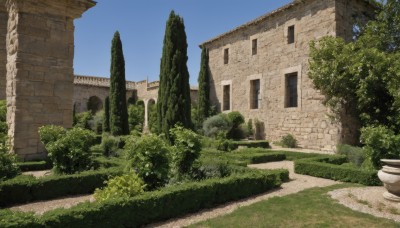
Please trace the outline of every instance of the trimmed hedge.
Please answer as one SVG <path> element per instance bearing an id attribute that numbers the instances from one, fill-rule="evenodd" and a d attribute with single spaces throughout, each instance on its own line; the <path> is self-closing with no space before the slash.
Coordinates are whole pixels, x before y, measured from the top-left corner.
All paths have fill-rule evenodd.
<path id="1" fill-rule="evenodd" d="M 47 200 L 70 195 L 88 194 L 93 192 L 96 188 L 104 187 L 104 181 L 107 180 L 111 176 L 122 175 L 122 170 L 115 168 L 112 169 L 107 169 L 95 171 L 88 171 L 73 175 L 51 176 L 37 179 L 31 176 L 24 176 L 5 181 L 0 183 L 0 207 L 4 207 L 16 204 L 24 203 L 41 200 Z"/>
<path id="2" fill-rule="evenodd" d="M 249 170 L 245 173 L 236 175 L 220 179 L 212 179 L 200 182 L 193 182 L 175 186 L 167 187 L 161 190 L 152 192 L 148 192 L 128 200 L 112 200 L 103 202 L 83 203 L 69 209 L 59 209 L 49 212 L 38 218 L 32 215 L 25 213 L 15 213 L 14 216 L 6 216 L 0 219 L 0 227 L 42 227 L 139 227 L 148 224 L 195 212 L 205 208 L 210 208 L 223 203 L 244 198 L 265 192 L 273 188 L 280 186 L 281 182 L 288 180 L 288 170 L 282 170 L 265 171 L 257 170 Z M 24 219 L 16 219 L 24 215 Z M 16 221 L 22 221 L 16 225 Z"/>
<path id="3" fill-rule="evenodd" d="M 22 172 L 33 171 L 47 170 L 52 168 L 52 164 L 50 162 L 44 161 L 36 161 L 34 162 L 27 162 L 17 163 L 17 164 Z"/>
<path id="4" fill-rule="evenodd" d="M 346 182 L 358 183 L 363 184 L 369 186 L 378 186 L 382 185 L 382 184 L 377 175 L 377 171 L 369 171 L 355 168 L 351 167 L 342 166 L 340 165 L 348 161 L 345 156 L 324 156 L 326 157 L 321 157 L 298 160 L 294 161 L 295 167 L 295 173 L 308 175 L 318 177 Z"/>
<path id="5" fill-rule="evenodd" d="M 260 140 L 262 141 L 232 141 L 232 143 L 235 147 L 236 148 L 242 147 L 253 148 L 269 148 L 270 146 L 268 141 Z"/>
<path id="6" fill-rule="evenodd" d="M 271 162 L 278 161 L 282 161 L 286 159 L 286 158 L 285 154 L 277 152 L 273 153 L 269 153 L 261 154 L 262 153 L 254 154 L 256 153 L 247 154 L 239 152 L 234 152 L 236 153 L 228 154 L 227 157 L 231 160 L 235 160 L 241 162 L 247 162 L 247 164 L 257 164 Z"/>

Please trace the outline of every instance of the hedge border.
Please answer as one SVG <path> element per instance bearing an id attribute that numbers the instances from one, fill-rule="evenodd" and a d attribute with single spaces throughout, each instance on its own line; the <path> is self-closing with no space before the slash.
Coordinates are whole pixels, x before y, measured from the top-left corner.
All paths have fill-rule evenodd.
<path id="1" fill-rule="evenodd" d="M 52 168 L 52 164 L 50 162 L 44 161 L 37 161 L 33 162 L 25 162 L 17 163 L 17 164 L 22 172 L 32 171 L 36 171 L 47 170 Z"/>
<path id="2" fill-rule="evenodd" d="M 122 170 L 118 168 L 113 168 L 109 169 L 105 169 L 96 171 L 88 171 L 72 175 L 51 176 L 37 179 L 29 176 L 17 178 L 6 181 L 0 183 L 0 207 L 5 207 L 17 204 L 25 203 L 42 200 L 47 200 L 72 195 L 87 194 L 92 193 L 97 188 L 104 186 L 104 181 L 110 178 L 110 177 L 122 174 Z"/>
<path id="3" fill-rule="evenodd" d="M 377 171 L 370 171 L 348 167 L 339 166 L 347 161 L 347 158 L 344 156 L 327 156 L 321 157 L 297 160 L 294 161 L 294 167 L 295 173 L 307 175 L 329 179 L 346 182 L 357 183 L 369 186 L 379 186 L 383 184 L 379 179 L 377 175 Z"/>
<path id="4" fill-rule="evenodd" d="M 260 140 L 256 141 L 232 141 L 232 143 L 236 148 L 236 149 L 240 147 L 255 148 L 270 148 L 269 142 L 264 140 Z"/>
<path id="5" fill-rule="evenodd" d="M 265 192 L 280 185 L 284 181 L 289 180 L 289 174 L 287 170 L 275 170 L 269 171 L 249 169 L 246 173 L 221 179 L 212 179 L 200 182 L 193 182 L 181 185 L 168 187 L 158 191 L 148 192 L 128 200 L 113 200 L 102 202 L 84 203 L 69 209 L 59 209 L 46 213 L 41 217 L 30 216 L 26 213 L 15 213 L 11 216 L 4 216 L 0 221 L 0 227 L 12 227 L 13 225 L 19 227 L 130 227 L 140 227 L 147 224 L 165 220 L 211 207 L 234 200 L 240 199 Z"/>

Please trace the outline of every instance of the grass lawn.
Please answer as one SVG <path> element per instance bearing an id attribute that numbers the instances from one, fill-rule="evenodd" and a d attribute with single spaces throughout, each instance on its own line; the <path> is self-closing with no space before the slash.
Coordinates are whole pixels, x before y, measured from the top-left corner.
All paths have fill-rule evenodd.
<path id="1" fill-rule="evenodd" d="M 370 228 L 375 227 L 400 227 L 400 224 L 390 220 L 375 217 L 371 215 L 361 213 L 352 210 L 339 204 L 328 196 L 327 192 L 335 189 L 349 187 L 358 185 L 346 184 L 342 184 L 324 188 L 315 188 L 303 191 L 299 193 L 283 197 L 275 197 L 268 200 L 259 202 L 252 205 L 240 208 L 231 214 L 213 219 L 190 226 L 191 227 L 366 227 Z"/>

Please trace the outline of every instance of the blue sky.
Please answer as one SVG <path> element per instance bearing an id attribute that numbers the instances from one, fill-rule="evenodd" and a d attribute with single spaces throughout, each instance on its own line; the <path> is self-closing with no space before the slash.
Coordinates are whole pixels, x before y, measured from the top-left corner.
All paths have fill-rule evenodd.
<path id="1" fill-rule="evenodd" d="M 188 65 L 191 85 L 197 85 L 197 79 L 199 71 L 201 50 L 197 46 L 201 43 L 288 3 L 292 0 L 281 0 L 277 1 L 265 0 L 98 0 L 96 6 L 85 13 L 82 18 L 75 21 L 75 55 L 74 64 L 75 74 L 109 77 L 111 40 L 116 29 L 121 33 L 126 64 L 126 80 L 139 81 L 147 78 L 151 81 L 158 80 L 159 76 L 159 69 L 166 21 L 172 9 L 184 19 L 188 41 Z"/>

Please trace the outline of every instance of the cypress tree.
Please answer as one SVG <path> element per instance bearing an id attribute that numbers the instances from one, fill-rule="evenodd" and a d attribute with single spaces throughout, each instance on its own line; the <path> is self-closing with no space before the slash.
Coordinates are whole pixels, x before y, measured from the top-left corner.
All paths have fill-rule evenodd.
<path id="1" fill-rule="evenodd" d="M 169 129 L 174 127 L 175 124 L 179 123 L 183 125 L 183 127 L 190 128 L 191 126 L 191 104 L 190 95 L 189 74 L 186 63 L 188 59 L 187 54 L 187 42 L 184 23 L 182 18 L 171 11 L 168 21 L 167 20 L 164 39 L 162 57 L 160 67 L 160 85 L 158 93 L 157 114 L 157 124 L 159 131 L 169 137 Z"/>
<path id="2" fill-rule="evenodd" d="M 104 112 L 103 128 L 103 132 L 110 132 L 110 109 L 109 105 L 110 105 L 109 101 L 109 97 L 108 95 L 105 99 Z"/>
<path id="3" fill-rule="evenodd" d="M 126 95 L 125 67 L 124 55 L 123 54 L 122 43 L 120 39 L 120 35 L 118 30 L 114 35 L 112 42 L 111 59 L 111 67 L 110 74 L 111 72 L 110 83 L 110 99 L 109 103 L 110 107 L 110 130 L 112 135 L 125 135 L 129 134 L 128 116 L 127 112 Z"/>
<path id="4" fill-rule="evenodd" d="M 210 92 L 209 78 L 210 78 L 209 72 L 208 59 L 208 51 L 203 46 L 202 50 L 200 71 L 198 79 L 199 88 L 198 93 L 198 111 L 197 126 L 200 127 L 206 118 L 209 117 L 210 109 L 210 100 L 209 96 Z"/>

